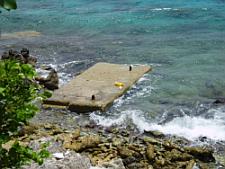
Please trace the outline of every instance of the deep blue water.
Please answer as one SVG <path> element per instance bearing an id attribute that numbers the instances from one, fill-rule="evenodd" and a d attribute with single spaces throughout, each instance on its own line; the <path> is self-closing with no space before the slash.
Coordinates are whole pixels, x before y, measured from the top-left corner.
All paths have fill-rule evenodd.
<path id="1" fill-rule="evenodd" d="M 33 30 L 41 33 L 41 37 L 23 39 L 1 40 L 0 52 L 10 48 L 18 49 L 24 46 L 30 47 L 32 53 L 38 57 L 40 64 L 56 64 L 60 74 L 67 73 L 70 77 L 78 71 L 83 70 L 95 63 L 101 61 L 126 64 L 145 64 L 152 65 L 154 71 L 149 74 L 132 90 L 115 104 L 106 117 L 102 115 L 94 114 L 95 119 L 101 118 L 120 119 L 122 111 L 129 116 L 133 114 L 132 110 L 144 117 L 148 124 L 161 122 L 169 117 L 176 123 L 176 117 L 182 118 L 177 126 L 182 126 L 182 120 L 193 121 L 195 117 L 210 121 L 202 122 L 206 126 L 212 125 L 212 133 L 220 128 L 222 134 L 225 130 L 225 122 L 214 120 L 218 118 L 225 120 L 224 109 L 219 109 L 217 114 L 209 111 L 207 107 L 217 97 L 225 96 L 225 0 L 191 0 L 187 1 L 181 0 L 160 0 L 156 1 L 150 0 L 76 0 L 18 0 L 18 10 L 9 12 L 3 11 L 0 16 L 0 27 L 2 33 Z M 224 135 L 217 139 L 225 139 Z M 188 129 L 194 127 L 186 125 Z M 200 125 L 196 123 L 195 127 Z"/>

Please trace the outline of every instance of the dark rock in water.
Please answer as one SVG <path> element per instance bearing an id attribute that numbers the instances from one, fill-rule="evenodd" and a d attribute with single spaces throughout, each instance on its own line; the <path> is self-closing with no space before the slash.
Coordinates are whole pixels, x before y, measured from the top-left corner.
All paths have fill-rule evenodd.
<path id="1" fill-rule="evenodd" d="M 29 50 L 27 48 L 23 48 L 21 51 L 21 53 L 26 60 L 29 56 Z"/>
<path id="2" fill-rule="evenodd" d="M 203 137 L 199 137 L 199 139 L 202 143 L 203 142 L 207 141 L 207 137 L 205 136 L 201 136 Z"/>
<path id="3" fill-rule="evenodd" d="M 213 150 L 211 148 L 201 147 L 187 147 L 186 146 L 185 151 L 188 153 L 192 155 L 196 158 L 200 160 L 200 161 L 207 162 L 214 162 L 215 160 L 215 158 L 213 156 Z"/>
<path id="4" fill-rule="evenodd" d="M 24 63 L 26 64 L 30 64 L 34 67 L 35 67 L 37 60 L 38 59 L 34 57 L 29 54 L 30 53 L 28 49 L 26 48 L 24 48 L 21 50 L 21 54 L 24 58 Z"/>
<path id="5" fill-rule="evenodd" d="M 213 103 L 214 104 L 225 104 L 225 98 L 220 98 L 216 99 Z"/>
<path id="6" fill-rule="evenodd" d="M 29 50 L 27 48 L 23 48 L 21 51 L 21 52 L 16 51 L 11 49 L 7 52 L 4 52 L 1 58 L 2 60 L 9 59 L 17 60 L 19 62 L 23 64 L 30 64 L 34 67 L 35 67 L 37 60 L 38 59 L 34 57 L 29 54 Z"/>
<path id="7" fill-rule="evenodd" d="M 29 56 L 26 60 L 25 63 L 28 64 L 32 65 L 34 68 L 37 62 L 37 58 L 33 56 Z"/>
<path id="8" fill-rule="evenodd" d="M 2 60 L 7 59 L 9 59 L 9 56 L 8 52 L 4 52 L 1 57 Z"/>
<path id="9" fill-rule="evenodd" d="M 31 56 L 29 50 L 27 48 L 23 48 L 20 52 L 12 50 L 12 49 L 7 52 L 4 52 L 1 58 L 1 59 L 5 60 L 6 59 L 18 60 L 17 61 L 23 64 L 29 64 L 35 67 L 37 62 L 37 58 L 33 56 Z M 50 90 L 53 90 L 58 89 L 59 81 L 58 75 L 55 69 L 49 67 L 45 69 L 48 70 L 50 70 L 50 72 L 47 78 L 37 77 L 36 80 L 42 85 L 44 85 L 44 87 Z"/>
<path id="10" fill-rule="evenodd" d="M 161 132 L 156 130 L 154 131 L 146 131 L 145 129 L 144 134 L 148 136 L 152 136 L 156 138 L 162 138 L 166 136 Z"/>
<path id="11" fill-rule="evenodd" d="M 54 90 L 60 88 L 58 87 L 59 83 L 59 80 L 58 75 L 55 69 L 51 68 L 51 70 L 48 76 L 47 77 L 47 78 L 40 77 L 36 77 L 35 80 L 39 82 L 40 85 L 44 85 L 44 87 L 50 90 Z"/>

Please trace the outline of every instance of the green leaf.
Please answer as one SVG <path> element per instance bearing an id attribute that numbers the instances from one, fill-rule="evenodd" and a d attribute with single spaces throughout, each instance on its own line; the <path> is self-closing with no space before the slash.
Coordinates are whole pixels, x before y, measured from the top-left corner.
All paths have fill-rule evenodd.
<path id="1" fill-rule="evenodd" d="M 35 75 L 36 73 L 33 67 L 29 64 L 24 64 L 20 67 L 22 67 L 23 72 L 27 77 L 28 79 L 32 79 Z"/>
<path id="2" fill-rule="evenodd" d="M 5 88 L 0 87 L 0 94 L 2 94 L 4 92 Z"/>
<path id="3" fill-rule="evenodd" d="M 3 8 L 7 10 L 16 9 L 17 9 L 17 7 L 16 0 L 0 0 L 0 6 Z"/>

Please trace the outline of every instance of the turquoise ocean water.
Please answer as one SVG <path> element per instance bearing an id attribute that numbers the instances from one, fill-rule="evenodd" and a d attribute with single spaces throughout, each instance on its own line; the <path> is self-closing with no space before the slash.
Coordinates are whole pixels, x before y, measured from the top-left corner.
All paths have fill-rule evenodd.
<path id="1" fill-rule="evenodd" d="M 34 31 L 41 32 L 41 37 L 21 39 L 0 39 L 0 52 L 10 48 L 19 49 L 25 46 L 29 48 L 33 54 L 37 56 L 40 64 L 51 64 L 57 68 L 64 82 L 71 78 L 73 74 L 90 66 L 97 62 L 102 61 L 125 64 L 145 64 L 153 66 L 153 72 L 147 75 L 139 81 L 137 85 L 124 96 L 116 101 L 113 107 L 107 112 L 103 114 L 96 112 L 90 114 L 90 118 L 103 125 L 123 124 L 128 119 L 141 131 L 151 129 L 156 129 L 169 134 L 176 134 L 193 139 L 204 136 L 214 140 L 225 140 L 225 110 L 224 106 L 212 107 L 211 103 L 218 97 L 225 97 L 225 0 L 176 0 L 172 1 L 166 0 L 109 0 L 105 1 L 101 0 L 18 0 L 18 10 L 9 12 L 3 10 L 0 16 L 0 27 L 2 34 L 11 32 L 24 31 Z"/>

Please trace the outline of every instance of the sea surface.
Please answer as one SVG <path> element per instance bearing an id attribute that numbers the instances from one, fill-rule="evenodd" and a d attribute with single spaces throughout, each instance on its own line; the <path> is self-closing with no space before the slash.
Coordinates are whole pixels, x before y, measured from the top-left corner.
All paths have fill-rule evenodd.
<path id="1" fill-rule="evenodd" d="M 173 134 L 193 140 L 198 140 L 203 137 L 213 141 L 225 142 L 225 106 L 211 104 L 216 98 L 225 97 L 225 0 L 219 0 L 156 0 L 47 0 L 18 0 L 18 9 L 14 11 L 1 11 L 0 16 L 0 26 L 1 34 L 23 31 L 35 31 L 40 32 L 41 36 L 36 37 L 0 39 L 0 53 L 11 48 L 18 49 L 25 47 L 29 48 L 32 55 L 38 57 L 38 65 L 46 64 L 55 67 L 59 73 L 61 86 L 69 80 L 77 73 L 86 69 L 97 62 L 107 62 L 132 65 L 151 65 L 154 70 L 150 73 L 145 75 L 127 94 L 115 101 L 114 106 L 106 113 L 94 112 L 87 115 L 90 119 L 103 126 L 119 125 L 123 127 L 131 125 L 141 132 L 148 130 L 158 130 L 166 134 Z"/>

